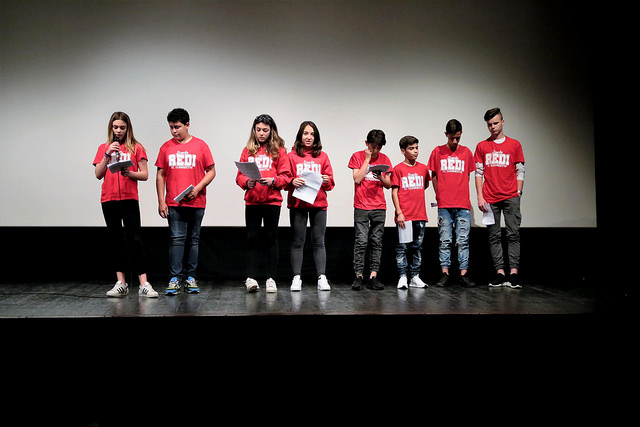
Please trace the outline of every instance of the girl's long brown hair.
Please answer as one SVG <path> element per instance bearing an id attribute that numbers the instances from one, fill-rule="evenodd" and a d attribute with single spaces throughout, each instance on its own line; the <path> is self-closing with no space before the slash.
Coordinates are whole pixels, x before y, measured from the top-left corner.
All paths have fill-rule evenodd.
<path id="1" fill-rule="evenodd" d="M 120 141 L 120 144 L 125 146 L 127 152 L 133 156 L 136 154 L 138 145 L 143 149 L 145 148 L 135 139 L 131 122 L 130 117 L 126 113 L 122 112 L 114 112 L 111 117 L 109 121 L 108 128 L 108 140 L 107 144 L 110 145 L 113 141 L 114 135 L 112 126 L 115 120 L 121 120 L 125 122 L 127 126 L 125 141 Z"/>
<path id="2" fill-rule="evenodd" d="M 275 122 L 272 117 L 266 114 L 261 114 L 254 119 L 249 139 L 246 146 L 248 151 L 251 156 L 255 156 L 260 149 L 260 145 L 256 138 L 255 128 L 257 124 L 262 123 L 270 126 L 271 131 L 270 136 L 266 143 L 266 150 L 273 159 L 277 159 L 280 148 L 284 147 L 284 140 L 278 134 L 277 127 Z"/>

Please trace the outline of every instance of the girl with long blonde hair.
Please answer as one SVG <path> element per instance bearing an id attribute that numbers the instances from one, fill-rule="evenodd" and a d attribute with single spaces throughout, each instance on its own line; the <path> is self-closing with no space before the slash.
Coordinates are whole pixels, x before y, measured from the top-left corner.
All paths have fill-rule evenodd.
<path id="1" fill-rule="evenodd" d="M 103 180 L 101 192 L 101 204 L 108 232 L 107 245 L 108 255 L 105 259 L 116 271 L 117 282 L 106 294 L 110 297 L 124 297 L 130 292 L 125 273 L 129 257 L 132 272 L 138 275 L 140 283 L 139 296 L 154 297 L 159 296 L 147 280 L 146 268 L 144 264 L 144 249 L 141 237 L 141 226 L 138 191 L 138 181 L 148 180 L 147 156 L 144 147 L 135 139 L 130 118 L 125 112 L 114 112 L 109 121 L 107 142 L 99 146 L 93 163 L 96 179 Z M 132 160 L 133 165 L 118 172 L 113 172 L 107 167 L 116 160 Z"/>

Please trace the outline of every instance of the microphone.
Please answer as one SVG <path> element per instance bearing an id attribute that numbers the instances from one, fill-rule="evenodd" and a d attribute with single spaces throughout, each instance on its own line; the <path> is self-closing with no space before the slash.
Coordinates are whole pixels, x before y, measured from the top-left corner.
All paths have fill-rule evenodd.
<path id="1" fill-rule="evenodd" d="M 112 157 L 115 158 L 115 162 L 119 161 L 120 159 L 120 153 L 119 149 L 117 149 L 112 153 Z M 114 135 L 113 142 L 118 142 L 119 144 L 119 137 Z"/>

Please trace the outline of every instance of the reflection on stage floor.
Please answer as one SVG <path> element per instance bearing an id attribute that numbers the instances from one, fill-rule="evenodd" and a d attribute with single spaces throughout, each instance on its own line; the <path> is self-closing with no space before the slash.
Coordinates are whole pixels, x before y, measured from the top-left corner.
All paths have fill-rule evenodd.
<path id="1" fill-rule="evenodd" d="M 449 314 L 587 314 L 596 312 L 596 298 L 594 290 L 587 287 L 558 288 L 541 285 L 528 285 L 521 289 L 498 288 L 492 289 L 485 286 L 466 288 L 455 286 L 440 288 L 432 286 L 425 289 L 411 288 L 407 290 L 399 290 L 389 285 L 383 290 L 369 290 L 353 291 L 349 284 L 332 284 L 331 291 L 318 291 L 314 283 L 304 285 L 301 292 L 290 292 L 288 283 L 280 282 L 277 293 L 266 293 L 263 284 L 257 293 L 246 293 L 243 283 L 200 281 L 200 294 L 180 294 L 176 296 L 165 296 L 163 283 L 155 283 L 154 287 L 160 294 L 159 298 L 138 297 L 137 285 L 131 287 L 130 294 L 122 298 L 107 298 L 104 293 L 112 286 L 107 283 L 68 283 L 0 284 L 0 318 L 63 317 L 143 317 L 198 316 L 287 315 L 357 315 L 394 314 L 398 315 Z"/>

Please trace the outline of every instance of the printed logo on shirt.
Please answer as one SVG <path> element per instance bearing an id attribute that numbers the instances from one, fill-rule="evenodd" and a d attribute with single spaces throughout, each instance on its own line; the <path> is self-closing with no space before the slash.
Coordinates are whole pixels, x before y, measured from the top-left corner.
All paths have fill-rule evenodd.
<path id="1" fill-rule="evenodd" d="M 131 156 L 129 153 L 121 152 L 120 151 L 119 157 L 119 161 L 124 161 L 131 160 Z"/>
<path id="2" fill-rule="evenodd" d="M 196 164 L 196 158 L 197 156 L 186 151 L 177 151 L 176 154 L 168 154 L 168 163 L 169 167 L 176 169 L 191 169 L 195 168 Z"/>
<path id="3" fill-rule="evenodd" d="M 424 189 L 424 176 L 418 174 L 414 174 L 410 173 L 406 176 L 401 177 L 401 181 L 402 189 L 407 190 L 420 189 Z"/>
<path id="4" fill-rule="evenodd" d="M 502 151 L 494 151 L 491 153 L 487 153 L 485 159 L 485 167 L 505 167 L 509 166 L 510 162 L 510 154 L 503 153 Z"/>
<path id="5" fill-rule="evenodd" d="M 271 158 L 265 155 L 260 155 L 256 157 L 251 156 L 247 158 L 248 162 L 255 162 L 258 167 L 259 171 L 267 171 L 271 169 L 272 165 L 273 162 Z"/>
<path id="6" fill-rule="evenodd" d="M 466 171 L 465 166 L 465 161 L 460 159 L 455 156 L 450 156 L 445 159 L 441 159 L 441 172 L 452 173 L 463 173 Z"/>
<path id="7" fill-rule="evenodd" d="M 321 174 L 321 165 L 311 161 L 303 161 L 305 162 L 296 164 L 296 170 L 297 176 L 301 175 L 301 174 L 303 170 L 307 170 Z"/>

